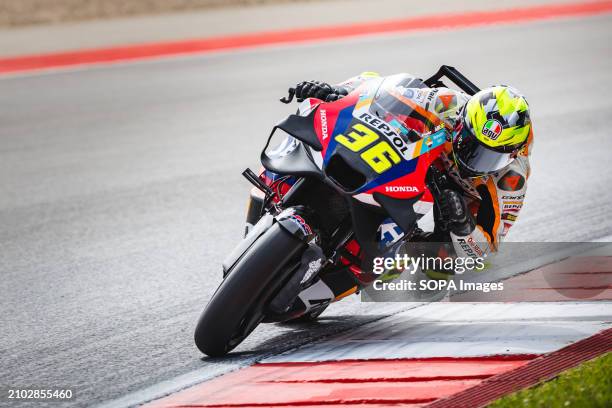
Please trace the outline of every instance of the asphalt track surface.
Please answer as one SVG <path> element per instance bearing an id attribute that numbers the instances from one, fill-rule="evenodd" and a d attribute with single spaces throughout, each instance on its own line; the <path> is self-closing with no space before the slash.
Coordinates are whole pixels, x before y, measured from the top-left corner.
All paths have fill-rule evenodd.
<path id="1" fill-rule="evenodd" d="M 612 174 L 609 161 L 612 144 L 610 134 L 612 51 L 612 16 L 595 17 L 452 31 L 370 37 L 291 47 L 270 47 L 253 50 L 0 79 L 0 305 L 3 319 L 0 340 L 0 385 L 12 387 L 71 387 L 78 397 L 68 405 L 85 406 L 110 400 L 195 370 L 217 374 L 261 358 L 386 315 L 409 306 L 361 304 L 354 298 L 332 306 L 317 325 L 292 327 L 277 325 L 263 325 L 227 359 L 203 359 L 193 344 L 192 333 L 198 315 L 221 278 L 220 261 L 241 237 L 247 184 L 239 174 L 246 166 L 257 167 L 257 158 L 271 125 L 295 109 L 276 102 L 289 85 L 304 79 L 340 80 L 366 69 L 388 74 L 405 70 L 425 77 L 443 63 L 454 65 L 480 85 L 510 83 L 525 92 L 531 105 L 536 137 L 526 205 L 509 238 L 516 241 L 582 241 L 612 236 Z"/>

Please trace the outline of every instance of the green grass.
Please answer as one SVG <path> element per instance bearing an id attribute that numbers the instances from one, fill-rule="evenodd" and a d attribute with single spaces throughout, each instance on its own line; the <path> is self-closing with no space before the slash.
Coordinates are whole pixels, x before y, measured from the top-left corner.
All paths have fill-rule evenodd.
<path id="1" fill-rule="evenodd" d="M 608 353 L 602 356 L 584 363 L 579 366 L 562 373 L 557 377 L 549 381 L 504 397 L 492 403 L 489 407 L 494 408 L 537 407 L 556 408 L 579 407 L 586 407 L 607 408 L 612 407 L 612 353 Z"/>

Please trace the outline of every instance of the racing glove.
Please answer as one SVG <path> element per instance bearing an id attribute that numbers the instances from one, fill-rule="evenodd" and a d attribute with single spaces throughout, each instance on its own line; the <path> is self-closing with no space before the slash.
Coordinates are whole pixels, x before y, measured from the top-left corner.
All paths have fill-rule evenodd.
<path id="1" fill-rule="evenodd" d="M 337 100 L 348 94 L 347 90 L 343 88 L 330 85 L 324 82 L 316 81 L 303 81 L 296 85 L 295 90 L 295 95 L 298 102 L 302 102 L 305 98 L 315 98 L 320 99 L 326 102 L 329 102 Z"/>
<path id="2" fill-rule="evenodd" d="M 439 215 L 440 227 L 444 230 L 452 233 L 458 236 L 468 236 L 475 228 L 475 222 L 472 216 L 469 212 L 464 199 L 458 192 L 450 189 L 444 189 L 441 193 L 437 200 Z"/>

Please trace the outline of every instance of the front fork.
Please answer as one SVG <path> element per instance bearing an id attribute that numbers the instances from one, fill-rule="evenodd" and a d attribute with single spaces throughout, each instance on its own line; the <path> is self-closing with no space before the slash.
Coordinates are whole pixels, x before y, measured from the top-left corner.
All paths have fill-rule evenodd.
<path id="1" fill-rule="evenodd" d="M 262 216 L 263 208 L 263 196 L 258 195 L 258 190 L 253 188 L 247 202 L 247 207 L 245 224 L 244 237 L 246 237 Z"/>
<path id="2" fill-rule="evenodd" d="M 320 277 L 319 274 L 329 261 L 320 246 L 320 240 L 316 225 L 316 216 L 302 206 L 294 206 L 286 209 L 275 215 L 267 213 L 256 221 L 254 217 L 250 221 L 255 223 L 250 229 L 243 241 L 224 263 L 224 271 L 229 270 L 234 263 L 238 261 L 242 252 L 247 250 L 272 224 L 277 223 L 285 231 L 307 244 L 307 247 L 293 266 L 294 271 L 267 306 L 266 318 L 264 322 L 284 321 L 297 318 L 307 313 L 312 313 L 323 309 L 336 298 L 335 294 Z M 251 197 L 255 204 L 249 214 L 257 214 L 257 202 Z"/>
<path id="3" fill-rule="evenodd" d="M 356 256 L 359 248 L 354 252 L 348 236 L 340 242 L 332 242 L 331 246 L 347 247 L 342 249 L 343 256 L 339 259 L 336 253 L 333 266 L 320 248 L 321 241 L 316 230 L 317 223 L 315 214 L 309 213 L 304 207 L 296 206 L 283 211 L 280 207 L 283 198 L 297 181 L 296 178 L 284 178 L 263 169 L 258 177 L 248 169 L 243 175 L 255 186 L 250 193 L 247 206 L 245 234 L 248 238 L 253 230 L 257 236 L 261 215 L 273 212 L 275 221 L 280 223 L 283 229 L 309 244 L 309 248 L 304 252 L 303 257 L 292 278 L 284 286 L 270 306 L 272 316 L 268 321 L 290 320 L 306 313 L 314 313 L 325 308 L 328 304 L 358 291 L 359 287 L 364 286 L 364 275 L 355 262 L 359 263 L 358 257 L 353 257 L 352 261 L 346 261 L 352 251 Z M 352 244 L 356 244 L 353 238 Z"/>

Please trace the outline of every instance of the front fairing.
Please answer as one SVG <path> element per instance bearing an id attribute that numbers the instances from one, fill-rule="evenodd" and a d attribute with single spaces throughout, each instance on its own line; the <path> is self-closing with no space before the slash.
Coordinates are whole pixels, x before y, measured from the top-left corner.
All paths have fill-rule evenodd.
<path id="1" fill-rule="evenodd" d="M 263 167 L 277 174 L 284 175 L 314 177 L 323 180 L 324 174 L 321 169 L 316 163 L 314 158 L 322 148 L 314 129 L 314 117 L 317 110 L 313 110 L 306 116 L 291 115 L 286 119 L 274 127 L 266 145 L 263 150 L 260 157 Z M 271 147 L 271 142 L 274 136 L 280 133 L 284 134 L 285 137 L 278 147 Z"/>
<path id="2" fill-rule="evenodd" d="M 306 101 L 312 106 L 305 111 L 305 116 L 291 115 L 276 127 L 300 141 L 281 156 L 272 158 L 264 150 L 261 161 L 267 169 L 282 174 L 313 176 L 332 186 L 344 195 L 349 196 L 365 205 L 382 207 L 404 231 L 409 231 L 419 217 L 431 209 L 433 198 L 426 185 L 426 174 L 431 164 L 441 154 L 449 134 L 436 117 L 426 112 L 418 101 L 427 96 L 421 88 L 410 88 L 405 85 L 417 86 L 412 78 L 412 84 L 406 84 L 400 76 L 371 79 L 349 95 L 335 102 L 326 103 L 313 99 Z"/>
<path id="3" fill-rule="evenodd" d="M 448 138 L 447 131 L 437 117 L 421 107 L 419 100 L 427 97 L 425 90 L 418 88 L 407 88 L 406 85 L 417 86 L 413 78 L 408 85 L 404 76 L 399 75 L 368 81 L 347 97 L 337 102 L 320 104 L 315 112 L 314 127 L 321 143 L 322 169 L 326 176 L 334 180 L 346 193 L 360 198 L 377 193 L 394 198 L 405 199 L 422 195 L 427 199 L 431 199 L 425 181 L 425 174 L 429 166 L 440 154 Z M 334 172 L 334 159 L 339 156 L 354 172 L 362 176 L 362 183 L 343 183 Z M 376 133 L 377 137 L 362 137 L 370 131 Z"/>

